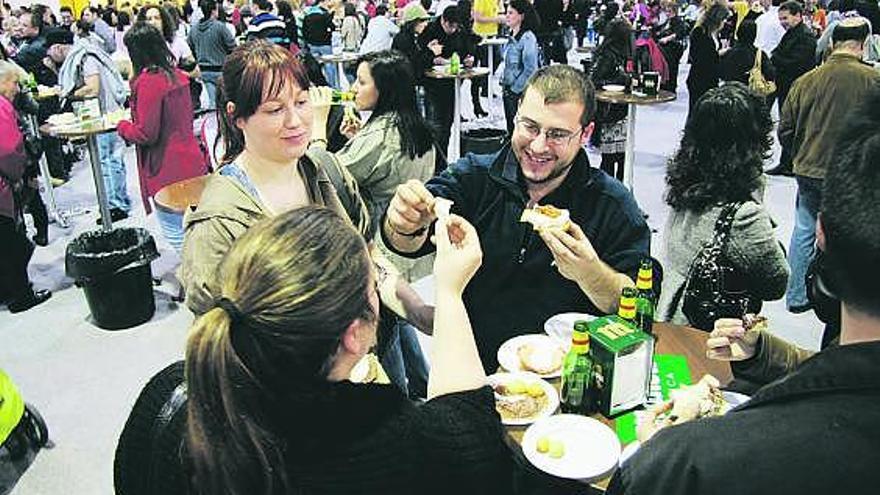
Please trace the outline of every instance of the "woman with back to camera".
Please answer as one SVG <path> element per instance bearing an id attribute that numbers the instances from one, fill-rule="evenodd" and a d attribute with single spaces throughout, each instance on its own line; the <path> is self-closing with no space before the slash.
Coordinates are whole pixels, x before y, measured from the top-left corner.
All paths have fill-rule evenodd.
<path id="1" fill-rule="evenodd" d="M 698 20 L 690 35 L 689 60 L 691 67 L 687 79 L 687 84 L 689 95 L 689 111 L 693 108 L 701 96 L 709 90 L 718 86 L 720 74 L 720 62 L 719 58 L 720 42 L 717 36 L 729 14 L 728 8 L 723 3 L 712 3 Z"/>
<path id="2" fill-rule="evenodd" d="M 512 468 L 502 429 L 477 351 L 461 293 L 480 264 L 482 254 L 475 229 L 457 215 L 437 223 L 436 302 L 434 355 L 427 402 L 416 406 L 393 386 L 350 382 L 351 370 L 375 343 L 378 315 L 377 276 L 364 241 L 345 219 L 328 209 L 306 206 L 261 222 L 236 241 L 220 267 L 219 296 L 191 328 L 186 351 L 186 422 L 175 421 L 165 442 L 157 442 L 154 429 L 142 440 L 162 464 L 162 494 L 311 494 L 510 493 Z M 139 475 L 131 419 L 117 450 L 117 488 Z M 132 412 L 132 419 L 148 408 L 145 396 L 164 402 L 165 398 L 151 380 Z M 157 493 L 155 488 L 140 493 Z"/>
<path id="3" fill-rule="evenodd" d="M 204 157 L 193 133 L 192 118 L 192 103 L 187 74 L 173 66 L 173 58 L 161 33 L 152 25 L 139 20 L 126 34 L 124 41 L 132 61 L 135 76 L 131 82 L 131 121 L 123 120 L 117 126 L 118 136 L 136 145 L 138 172 L 142 199 L 147 213 L 153 211 L 149 200 L 164 187 L 173 183 L 208 173 Z M 164 236 L 174 249 L 180 253 L 183 242 L 183 218 L 156 208 L 157 217 Z"/>
<path id="4" fill-rule="evenodd" d="M 743 83 L 733 82 L 710 91 L 697 103 L 687 121 L 679 149 L 669 163 L 666 179 L 667 184 L 666 201 L 672 209 L 666 227 L 666 254 L 665 275 L 657 312 L 658 320 L 684 324 L 688 322 L 682 311 L 682 302 L 689 269 L 702 246 L 713 238 L 716 222 L 726 205 L 742 203 L 735 211 L 724 255 L 728 257 L 736 271 L 736 276 L 727 280 L 726 290 L 743 291 L 750 297 L 747 312 L 758 313 L 763 302 L 778 299 L 784 295 L 789 272 L 783 247 L 775 237 L 773 221 L 762 203 L 764 184 L 761 166 L 770 153 L 772 121 L 763 100 L 749 91 Z"/>
<path id="5" fill-rule="evenodd" d="M 535 33 L 539 25 L 538 17 L 532 4 L 526 0 L 512 0 L 507 8 L 506 17 L 511 34 L 504 58 L 505 66 L 501 82 L 503 93 L 503 102 L 508 134 L 513 133 L 514 121 L 522 93 L 529 78 L 537 70 L 539 61 L 538 43 Z"/>
<path id="6" fill-rule="evenodd" d="M 594 64 L 590 77 L 595 87 L 600 89 L 607 85 L 627 85 L 627 63 L 632 60 L 632 26 L 624 17 L 614 18 L 607 26 L 604 39 L 594 54 Z M 598 148 L 602 157 L 600 168 L 614 178 L 623 181 L 627 128 L 627 105 L 598 102 L 595 128 L 591 138 L 592 144 Z"/>

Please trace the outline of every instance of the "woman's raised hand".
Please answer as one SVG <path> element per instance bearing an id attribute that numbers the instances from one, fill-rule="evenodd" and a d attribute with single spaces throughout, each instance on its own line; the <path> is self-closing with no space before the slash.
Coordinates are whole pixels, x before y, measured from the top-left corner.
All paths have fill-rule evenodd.
<path id="1" fill-rule="evenodd" d="M 441 218 L 436 222 L 434 239 L 437 251 L 434 267 L 435 284 L 438 291 L 446 291 L 460 295 L 482 263 L 482 252 L 478 235 L 475 228 L 465 219 L 451 213 L 448 217 Z"/>
<path id="2" fill-rule="evenodd" d="M 323 87 L 313 87 L 309 89 L 309 98 L 313 111 L 313 122 L 314 128 L 321 129 L 325 129 L 332 103 L 333 88 Z"/>

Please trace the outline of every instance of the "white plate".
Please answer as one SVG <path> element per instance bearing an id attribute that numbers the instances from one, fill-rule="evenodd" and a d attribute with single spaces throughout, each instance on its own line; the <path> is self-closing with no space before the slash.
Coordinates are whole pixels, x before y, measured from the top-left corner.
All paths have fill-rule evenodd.
<path id="1" fill-rule="evenodd" d="M 605 85 L 601 88 L 605 91 L 612 92 L 621 92 L 625 91 L 625 86 L 623 85 L 616 85 L 610 84 L 609 85 Z"/>
<path id="2" fill-rule="evenodd" d="M 623 467 L 626 462 L 637 452 L 640 447 L 640 441 L 636 440 L 624 447 L 619 458 L 618 465 L 619 467 Z"/>
<path id="3" fill-rule="evenodd" d="M 555 340 L 544 334 L 527 334 L 514 337 L 503 343 L 499 348 L 497 352 L 497 359 L 501 367 L 510 372 L 529 371 L 522 369 L 517 351 L 521 346 L 531 343 L 537 345 L 549 345 L 559 347 Z M 561 376 L 561 367 L 554 372 L 547 374 L 539 374 L 543 378 L 552 378 Z"/>
<path id="4" fill-rule="evenodd" d="M 750 396 L 745 395 L 737 392 L 722 390 L 722 395 L 725 401 L 729 404 L 731 409 L 732 409 L 750 400 Z"/>
<path id="5" fill-rule="evenodd" d="M 607 426 L 597 420 L 579 415 L 561 414 L 539 420 L 527 429 L 522 439 L 522 448 L 525 456 L 535 467 L 549 474 L 559 477 L 590 482 L 608 476 L 617 464 L 621 453 L 620 443 L 615 433 Z M 564 442 L 564 455 L 556 460 L 547 454 L 538 453 L 536 449 L 537 440 L 546 437 Z"/>
<path id="6" fill-rule="evenodd" d="M 569 348 L 571 343 L 571 339 L 575 322 L 580 320 L 590 322 L 597 318 L 596 316 L 584 313 L 564 313 L 553 316 L 544 323 L 544 331 L 565 349 Z"/>
<path id="7" fill-rule="evenodd" d="M 448 71 L 449 67 L 448 65 L 434 65 L 432 69 L 436 72 L 444 73 Z"/>
<path id="8" fill-rule="evenodd" d="M 506 425 L 528 425 L 533 423 L 539 419 L 551 416 L 556 411 L 559 406 L 559 398 L 558 393 L 554 387 L 549 383 L 536 374 L 528 372 L 524 372 L 508 373 L 502 372 L 491 375 L 487 379 L 492 386 L 514 380 L 518 379 L 528 384 L 536 382 L 540 384 L 544 391 L 548 399 L 548 403 L 543 410 L 533 417 L 521 419 L 506 419 L 502 418 L 502 423 Z"/>

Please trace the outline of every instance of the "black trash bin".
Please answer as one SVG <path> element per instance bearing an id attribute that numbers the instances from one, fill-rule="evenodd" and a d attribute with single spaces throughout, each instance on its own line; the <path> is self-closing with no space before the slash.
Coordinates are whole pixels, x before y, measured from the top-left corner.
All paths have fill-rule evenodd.
<path id="1" fill-rule="evenodd" d="M 462 155 L 469 153 L 473 153 L 478 155 L 495 153 L 504 145 L 508 138 L 506 130 L 491 128 L 481 128 L 464 131 L 461 138 Z"/>
<path id="2" fill-rule="evenodd" d="M 65 262 L 67 275 L 76 280 L 76 285 L 83 288 L 95 324 L 103 329 L 114 330 L 129 328 L 148 321 L 155 311 L 150 262 L 159 256 L 154 239 L 144 228 L 119 228 L 107 232 L 91 231 L 78 236 L 67 246 Z"/>

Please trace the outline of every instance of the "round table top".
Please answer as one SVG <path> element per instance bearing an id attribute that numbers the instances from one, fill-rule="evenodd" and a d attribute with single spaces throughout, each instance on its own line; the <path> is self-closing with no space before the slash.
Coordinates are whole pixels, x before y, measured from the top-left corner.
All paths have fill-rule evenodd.
<path id="1" fill-rule="evenodd" d="M 77 138 L 100 134 L 115 131 L 119 120 L 114 121 L 105 117 L 72 125 L 56 126 L 47 123 L 39 127 L 40 132 L 45 135 L 62 138 Z"/>
<path id="2" fill-rule="evenodd" d="M 483 39 L 478 45 L 501 45 L 505 44 L 509 42 L 508 38 L 504 37 L 489 37 Z"/>
<path id="3" fill-rule="evenodd" d="M 36 101 L 41 101 L 50 99 L 60 97 L 60 90 L 52 90 L 44 92 L 38 92 L 32 95 Z"/>
<path id="4" fill-rule="evenodd" d="M 426 77 L 434 79 L 469 79 L 479 77 L 488 76 L 491 71 L 487 68 L 483 67 L 467 68 L 462 67 L 459 73 L 456 76 L 445 71 L 438 71 L 433 69 L 426 71 Z"/>
<path id="5" fill-rule="evenodd" d="M 584 46 L 580 46 L 575 48 L 576 53 L 591 53 L 596 50 L 597 46 L 595 45 L 586 45 Z"/>
<path id="6" fill-rule="evenodd" d="M 649 105 L 669 102 L 676 99 L 675 93 L 663 90 L 660 90 L 656 96 L 638 95 L 625 92 L 612 92 L 599 89 L 596 92 L 596 99 L 607 103 L 622 104 Z"/>
<path id="7" fill-rule="evenodd" d="M 358 60 L 361 56 L 355 52 L 345 52 L 345 51 L 338 54 L 321 55 L 317 58 L 320 62 L 327 63 L 350 62 Z"/>

